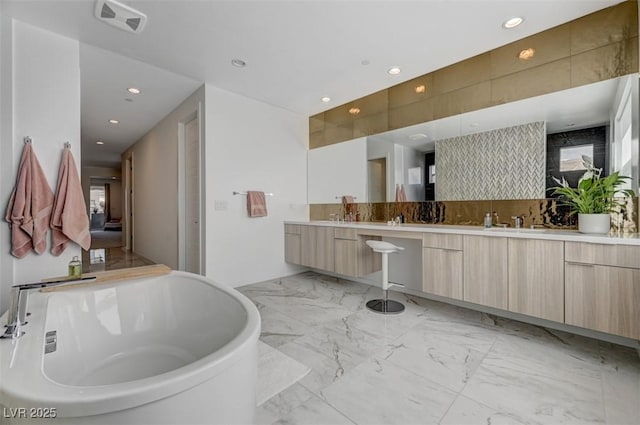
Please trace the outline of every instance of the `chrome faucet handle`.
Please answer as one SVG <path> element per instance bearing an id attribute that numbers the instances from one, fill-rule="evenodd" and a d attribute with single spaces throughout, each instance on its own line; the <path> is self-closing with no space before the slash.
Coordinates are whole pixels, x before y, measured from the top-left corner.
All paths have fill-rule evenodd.
<path id="1" fill-rule="evenodd" d="M 26 317 L 27 294 L 22 292 L 32 289 L 37 289 L 81 282 L 87 282 L 94 281 L 97 277 L 86 277 L 73 280 L 65 279 L 46 282 L 40 282 L 25 284 L 20 284 L 12 286 L 11 291 L 11 299 L 8 312 L 6 329 L 4 334 L 0 336 L 0 339 L 16 339 L 25 333 L 20 331 L 20 327 L 27 324 Z"/>

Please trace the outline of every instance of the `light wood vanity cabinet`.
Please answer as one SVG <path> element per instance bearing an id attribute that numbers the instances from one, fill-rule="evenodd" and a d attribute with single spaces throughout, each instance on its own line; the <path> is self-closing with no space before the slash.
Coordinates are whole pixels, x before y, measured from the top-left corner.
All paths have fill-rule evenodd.
<path id="1" fill-rule="evenodd" d="M 335 227 L 334 233 L 335 272 L 346 276 L 359 277 L 372 273 L 381 269 L 381 258 L 379 254 L 375 254 L 372 249 L 366 245 L 366 240 L 373 239 L 380 240 L 380 237 L 370 236 L 359 236 L 354 228 L 347 228 Z"/>
<path id="2" fill-rule="evenodd" d="M 507 310 L 508 306 L 508 238 L 481 236 L 471 236 L 465 235 L 463 239 L 464 249 L 464 268 L 463 291 L 463 300 L 474 303 Z"/>
<path id="3" fill-rule="evenodd" d="M 309 267 L 319 269 L 330 271 L 334 271 L 334 227 L 306 225 L 300 225 L 301 245 L 301 260 L 299 264 Z"/>
<path id="4" fill-rule="evenodd" d="M 591 243 L 512 237 L 419 232 L 339 226 L 335 227 L 299 224 L 285 224 L 285 261 L 350 277 L 362 277 L 381 269 L 381 257 L 366 245 L 365 240 L 392 237 L 422 240 L 422 290 L 426 293 L 459 300 L 634 339 L 640 340 L 640 246 Z"/>
<path id="5" fill-rule="evenodd" d="M 285 226 L 285 261 L 321 270 L 334 272 L 345 276 L 360 277 L 380 270 L 381 266 L 380 256 L 375 254 L 364 242 L 368 239 L 380 239 L 380 237 L 372 236 L 359 236 L 354 228 L 307 225 L 286 225 Z"/>
<path id="6" fill-rule="evenodd" d="M 564 242 L 545 240 L 510 238 L 508 242 L 508 310 L 514 312 L 564 323 Z"/>
<path id="7" fill-rule="evenodd" d="M 636 246 L 611 245 L 571 242 L 566 242 L 565 247 L 565 291 L 566 313 L 565 322 L 568 324 L 640 340 L 640 247 Z"/>
<path id="8" fill-rule="evenodd" d="M 285 261 L 290 263 L 297 264 L 301 264 L 301 245 L 300 226 L 298 225 L 285 224 Z"/>
<path id="9" fill-rule="evenodd" d="M 430 234 L 424 233 L 423 238 L 423 291 L 428 293 L 461 300 L 463 299 L 463 251 L 462 235 L 438 234 Z"/>

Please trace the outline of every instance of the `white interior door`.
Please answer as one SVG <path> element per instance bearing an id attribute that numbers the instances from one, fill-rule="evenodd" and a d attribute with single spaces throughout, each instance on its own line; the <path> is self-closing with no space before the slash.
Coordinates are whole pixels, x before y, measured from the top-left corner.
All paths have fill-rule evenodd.
<path id="1" fill-rule="evenodd" d="M 185 238 L 185 270 L 189 272 L 200 274 L 201 270 L 200 263 L 200 166 L 200 146 L 198 117 L 185 124 Z"/>

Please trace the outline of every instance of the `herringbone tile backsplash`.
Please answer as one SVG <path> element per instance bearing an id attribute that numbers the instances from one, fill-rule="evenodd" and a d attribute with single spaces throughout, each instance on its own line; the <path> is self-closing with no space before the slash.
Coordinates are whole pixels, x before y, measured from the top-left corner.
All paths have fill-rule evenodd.
<path id="1" fill-rule="evenodd" d="M 546 134 L 544 122 L 533 122 L 527 124 L 440 140 L 436 140 L 436 199 L 447 201 L 466 200 L 488 200 L 539 199 L 545 197 L 545 164 Z"/>

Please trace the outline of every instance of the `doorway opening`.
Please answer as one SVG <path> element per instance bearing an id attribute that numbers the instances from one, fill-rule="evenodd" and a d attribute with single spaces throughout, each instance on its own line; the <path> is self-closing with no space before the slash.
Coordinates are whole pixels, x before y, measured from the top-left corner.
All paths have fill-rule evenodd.
<path id="1" fill-rule="evenodd" d="M 386 158 L 368 159 L 368 196 L 369 202 L 387 202 L 386 194 L 387 192 L 387 162 Z"/>

